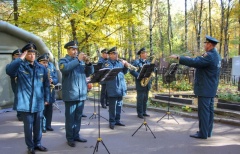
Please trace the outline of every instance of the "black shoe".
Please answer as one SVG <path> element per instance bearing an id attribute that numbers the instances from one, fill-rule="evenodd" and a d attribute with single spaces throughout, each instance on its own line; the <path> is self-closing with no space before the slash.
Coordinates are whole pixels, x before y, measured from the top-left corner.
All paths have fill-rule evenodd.
<path id="1" fill-rule="evenodd" d="M 28 154 L 35 154 L 35 153 L 34 149 L 28 149 Z"/>
<path id="2" fill-rule="evenodd" d="M 114 130 L 114 125 L 110 124 L 109 127 L 110 129 Z"/>
<path id="3" fill-rule="evenodd" d="M 120 126 L 124 126 L 126 125 L 120 122 L 114 124 Z"/>
<path id="4" fill-rule="evenodd" d="M 44 152 L 48 151 L 49 150 L 45 147 L 40 145 L 40 146 L 35 147 L 35 150 L 38 150 Z"/>
<path id="5" fill-rule="evenodd" d="M 143 119 L 143 116 L 142 115 L 138 115 L 138 119 L 139 118 Z"/>
<path id="6" fill-rule="evenodd" d="M 206 138 L 201 137 L 197 132 L 196 134 L 193 134 L 189 136 L 195 138 L 200 139 L 208 139 Z"/>
<path id="7" fill-rule="evenodd" d="M 48 127 L 47 130 L 50 131 L 54 131 L 54 129 L 50 127 Z"/>
<path id="8" fill-rule="evenodd" d="M 87 115 L 83 114 L 82 113 L 82 117 L 87 117 Z"/>
<path id="9" fill-rule="evenodd" d="M 107 107 L 106 106 L 102 106 L 102 108 L 107 109 Z"/>
<path id="10" fill-rule="evenodd" d="M 23 121 L 23 119 L 19 117 L 18 116 L 18 121 Z"/>
<path id="11" fill-rule="evenodd" d="M 76 138 L 78 139 L 74 139 L 74 141 L 81 142 L 87 142 L 87 140 L 83 138 Z"/>
<path id="12" fill-rule="evenodd" d="M 42 133 L 46 133 L 46 130 L 42 130 Z"/>
<path id="13" fill-rule="evenodd" d="M 71 147 L 75 147 L 76 146 L 74 142 L 72 141 L 68 141 L 67 144 Z"/>
<path id="14" fill-rule="evenodd" d="M 209 139 L 211 136 L 212 135 L 208 135 Z M 200 131 L 195 132 L 198 134 L 199 132 Z"/>
<path id="15" fill-rule="evenodd" d="M 143 114 L 143 116 L 149 117 L 151 116 L 147 114 Z"/>

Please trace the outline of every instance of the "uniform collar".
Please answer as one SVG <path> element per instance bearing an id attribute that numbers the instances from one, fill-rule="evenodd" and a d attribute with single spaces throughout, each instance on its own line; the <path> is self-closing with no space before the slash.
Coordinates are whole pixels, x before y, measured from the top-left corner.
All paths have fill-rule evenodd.
<path id="1" fill-rule="evenodd" d="M 140 62 L 146 62 L 146 60 L 140 58 Z"/>

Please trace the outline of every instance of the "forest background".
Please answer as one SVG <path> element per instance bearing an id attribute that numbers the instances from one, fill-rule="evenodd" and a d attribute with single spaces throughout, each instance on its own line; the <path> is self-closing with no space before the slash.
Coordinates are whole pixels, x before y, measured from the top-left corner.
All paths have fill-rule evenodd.
<path id="1" fill-rule="evenodd" d="M 222 57 L 226 60 L 234 56 L 240 55 L 240 0 L 0 0 L 0 20 L 6 21 L 33 33 L 42 38 L 56 59 L 65 56 L 66 52 L 63 47 L 65 43 L 71 40 L 78 40 L 79 50 L 85 52 L 94 60 L 100 55 L 99 53 L 102 49 L 117 46 L 121 57 L 131 61 L 137 58 L 136 53 L 140 48 L 145 47 L 149 50 L 151 55 L 155 55 L 158 59 L 167 57 L 171 54 L 181 54 L 193 56 L 193 53 L 203 53 L 203 43 L 205 39 L 205 35 L 210 35 L 216 38 L 220 41 L 217 48 Z"/>

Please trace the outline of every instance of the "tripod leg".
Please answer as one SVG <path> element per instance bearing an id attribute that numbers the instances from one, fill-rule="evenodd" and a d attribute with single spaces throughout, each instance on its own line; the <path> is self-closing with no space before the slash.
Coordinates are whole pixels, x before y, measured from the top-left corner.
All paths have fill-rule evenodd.
<path id="1" fill-rule="evenodd" d="M 135 133 L 142 127 L 144 123 L 142 123 L 138 129 L 132 134 L 133 137 Z"/>
<path id="2" fill-rule="evenodd" d="M 104 117 L 100 115 L 100 117 L 106 120 L 107 121 L 109 120 Z"/>
<path id="3" fill-rule="evenodd" d="M 148 128 L 154 137 L 155 138 L 156 138 L 154 134 L 148 125 L 149 124 L 144 125 Z"/>
<path id="4" fill-rule="evenodd" d="M 158 120 L 157 123 L 163 119 L 167 114 L 167 112 L 163 117 Z"/>
<path id="5" fill-rule="evenodd" d="M 110 154 L 110 153 L 103 141 L 101 141 L 101 142 L 109 154 Z"/>
<path id="6" fill-rule="evenodd" d="M 98 148 L 99 142 L 98 140 L 95 146 L 93 154 L 96 152 L 98 152 Z"/>
<path id="7" fill-rule="evenodd" d="M 179 124 L 177 120 L 174 118 L 172 114 L 169 115 Z"/>

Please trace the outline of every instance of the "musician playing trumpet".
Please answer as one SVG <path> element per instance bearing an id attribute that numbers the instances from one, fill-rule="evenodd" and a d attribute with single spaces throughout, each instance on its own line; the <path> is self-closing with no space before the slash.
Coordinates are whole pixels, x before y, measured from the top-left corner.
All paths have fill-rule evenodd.
<path id="1" fill-rule="evenodd" d="M 59 67 L 62 74 L 62 98 L 65 103 L 65 127 L 67 143 L 70 147 L 75 147 L 75 141 L 80 142 L 87 142 L 87 140 L 81 137 L 79 133 L 80 131 L 82 114 L 84 106 L 84 103 L 87 97 L 87 84 L 86 77 L 89 77 L 94 71 L 93 65 L 91 63 L 89 58 L 82 52 L 77 55 L 78 51 L 78 45 L 77 41 L 71 41 L 66 43 L 64 47 L 67 51 L 66 57 L 59 59 Z"/>
<path id="2" fill-rule="evenodd" d="M 54 88 L 55 86 L 58 82 L 58 78 L 56 69 L 54 65 L 54 64 L 49 61 L 49 57 L 48 54 L 43 54 L 37 59 L 38 63 L 39 63 L 47 68 L 48 72 L 48 76 L 50 85 L 49 102 L 45 103 L 43 114 L 42 128 L 42 132 L 45 133 L 47 132 L 45 131 L 54 131 L 54 130 L 51 126 L 53 110 L 53 104 L 55 101 L 55 90 Z"/>
<path id="3" fill-rule="evenodd" d="M 137 100 L 136 104 L 137 116 L 142 119 L 143 119 L 143 116 L 151 116 L 146 113 L 149 90 L 151 89 L 151 80 L 146 86 L 142 86 L 141 83 L 141 78 L 140 80 L 138 79 L 137 78 L 140 72 L 140 71 L 144 64 L 150 64 L 150 62 L 146 59 L 148 58 L 148 54 L 145 48 L 143 46 L 137 53 L 138 56 L 139 54 L 139 59 L 135 60 L 132 64 L 133 64 L 133 66 L 140 68 L 136 71 L 134 70 L 130 70 L 131 76 L 132 74 L 135 78 L 135 81 L 137 93 Z"/>
<path id="4" fill-rule="evenodd" d="M 104 63 L 103 66 L 105 68 L 111 68 L 109 69 L 118 68 L 123 68 L 117 75 L 114 80 L 103 82 L 106 84 L 106 88 L 108 96 L 109 108 L 109 127 L 110 129 L 114 129 L 115 125 L 122 126 L 126 126 L 119 120 L 121 119 L 121 115 L 123 100 L 123 96 L 125 96 L 127 91 L 127 88 L 124 76 L 128 71 L 128 64 L 125 60 L 119 61 L 118 58 L 118 54 L 117 49 L 118 48 L 114 47 L 107 52 L 109 56 L 109 60 Z"/>

